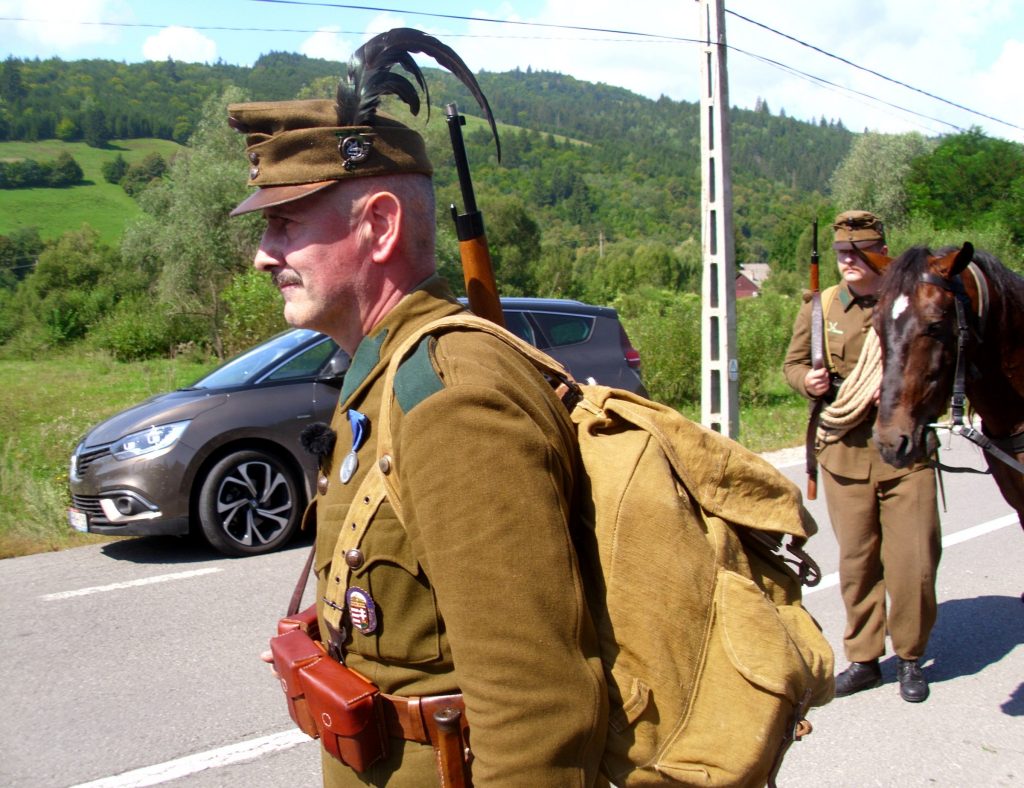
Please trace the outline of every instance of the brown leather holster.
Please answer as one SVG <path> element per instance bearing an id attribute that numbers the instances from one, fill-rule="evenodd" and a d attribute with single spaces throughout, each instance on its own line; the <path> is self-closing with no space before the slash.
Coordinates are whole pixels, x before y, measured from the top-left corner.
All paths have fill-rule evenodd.
<path id="1" fill-rule="evenodd" d="M 389 737 L 428 744 L 434 748 L 441 786 L 457 788 L 470 785 L 469 770 L 471 755 L 462 694 L 416 697 L 393 696 L 381 693 L 378 687 L 357 672 L 331 659 L 317 639 L 318 631 L 315 607 L 278 621 L 278 635 L 270 640 L 273 662 L 286 697 L 290 716 L 302 731 L 314 738 L 320 738 L 326 751 L 343 763 L 361 773 L 387 755 Z"/>

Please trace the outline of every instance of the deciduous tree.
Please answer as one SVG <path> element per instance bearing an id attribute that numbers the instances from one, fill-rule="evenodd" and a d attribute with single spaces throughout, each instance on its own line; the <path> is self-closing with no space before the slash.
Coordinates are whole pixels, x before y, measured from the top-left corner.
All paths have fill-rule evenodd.
<path id="1" fill-rule="evenodd" d="M 831 185 L 834 202 L 842 210 L 855 208 L 874 212 L 890 225 L 902 225 L 908 220 L 909 207 L 906 182 L 914 161 L 928 153 L 934 144 L 918 133 L 895 135 L 868 132 L 856 138 L 848 154 L 833 174 Z"/>

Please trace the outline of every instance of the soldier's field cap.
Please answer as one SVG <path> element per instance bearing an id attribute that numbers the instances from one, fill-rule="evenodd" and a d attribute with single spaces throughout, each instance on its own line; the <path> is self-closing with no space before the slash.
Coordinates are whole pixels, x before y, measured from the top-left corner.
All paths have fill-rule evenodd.
<path id="1" fill-rule="evenodd" d="M 299 100 L 295 101 L 229 104 L 229 125 L 246 135 L 246 154 L 249 165 L 248 185 L 259 188 L 230 213 L 234 216 L 282 204 L 305 197 L 346 179 L 404 173 L 433 174 L 423 138 L 419 133 L 393 118 L 377 112 L 372 126 L 340 126 L 334 101 L 328 100 Z"/>
<path id="2" fill-rule="evenodd" d="M 837 215 L 833 224 L 834 238 L 833 248 L 839 250 L 848 250 L 857 247 L 862 248 L 885 242 L 884 227 L 882 221 L 873 213 L 861 210 L 849 210 Z"/>

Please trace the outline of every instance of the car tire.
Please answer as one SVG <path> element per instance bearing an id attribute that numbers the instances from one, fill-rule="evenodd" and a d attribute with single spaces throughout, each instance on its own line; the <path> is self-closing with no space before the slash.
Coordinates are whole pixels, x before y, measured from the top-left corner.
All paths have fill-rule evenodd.
<path id="1" fill-rule="evenodd" d="M 291 468 L 273 453 L 256 450 L 240 450 L 227 455 L 217 462 L 202 479 L 198 503 L 198 514 L 203 534 L 212 547 L 227 555 L 244 556 L 266 553 L 280 548 L 291 538 L 300 522 L 304 507 L 304 496 Z"/>

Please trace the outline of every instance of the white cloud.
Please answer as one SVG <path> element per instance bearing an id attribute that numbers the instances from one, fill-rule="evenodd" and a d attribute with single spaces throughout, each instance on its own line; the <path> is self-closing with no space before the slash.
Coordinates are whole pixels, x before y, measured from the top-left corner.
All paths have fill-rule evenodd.
<path id="1" fill-rule="evenodd" d="M 980 75 L 977 86 L 977 101 L 985 106 L 996 108 L 989 114 L 1024 128 L 1024 82 L 1021 77 L 1024 72 L 1024 41 L 1008 41 L 1004 45 L 997 59 L 988 70 Z M 1003 135 L 1024 142 L 1024 132 L 1000 124 L 991 126 Z"/>
<path id="2" fill-rule="evenodd" d="M 751 109 L 761 97 L 771 109 L 803 120 L 840 119 L 850 130 L 919 131 L 934 135 L 978 123 L 989 133 L 1020 140 L 1023 134 L 868 73 L 829 55 L 835 55 L 945 99 L 1003 119 L 1024 111 L 1018 79 L 1021 58 L 1010 37 L 1024 32 L 1024 3 L 1016 0 L 900 0 L 865 0 L 854 6 L 832 0 L 793 0 L 769 6 L 762 0 L 729 0 L 726 27 L 730 103 Z M 515 67 L 557 71 L 590 81 L 619 85 L 654 99 L 663 94 L 677 100 L 698 101 L 701 46 L 696 41 L 632 38 L 615 34 L 470 22 L 467 38 L 439 36 L 458 50 L 472 69 L 507 70 Z M 535 16 L 520 17 L 508 3 L 490 5 L 489 11 L 468 11 L 473 16 L 660 34 L 677 39 L 700 39 L 699 4 L 690 0 L 648 0 L 642 14 L 624 14 L 621 0 L 591 0 L 584 7 L 576 0 L 544 0 Z M 819 52 L 737 17 L 741 15 L 824 50 Z"/>
<path id="3" fill-rule="evenodd" d="M 1024 30 L 1023 5 L 1005 0 L 977 0 L 967 5 L 958 0 L 864 0 L 855 7 L 815 0 L 789 0 L 782 15 L 767 15 L 762 0 L 730 0 L 726 17 L 729 69 L 730 102 L 750 108 L 761 96 L 775 114 L 784 108 L 788 115 L 806 120 L 839 118 L 853 131 L 868 129 L 890 132 L 919 131 L 931 134 L 949 132 L 978 123 L 990 133 L 1020 139 L 1020 134 L 920 92 L 926 93 L 1001 118 L 1006 106 L 980 89 L 990 78 L 1004 83 L 993 94 L 1010 89 L 1006 82 L 1010 67 L 999 71 L 993 62 L 1009 37 Z M 742 19 L 740 14 L 798 39 L 793 41 Z M 789 66 L 791 70 L 755 59 L 736 50 L 757 54 Z M 841 58 L 893 79 L 872 75 L 836 58 Z M 809 77 L 817 77 L 833 84 L 823 84 Z M 823 51 L 799 44 L 800 40 Z M 903 82 L 919 91 L 892 82 Z"/>
<path id="4" fill-rule="evenodd" d="M 335 26 L 321 29 L 302 42 L 299 49 L 300 53 L 308 57 L 343 62 L 347 60 L 354 48 L 351 44 L 340 35 L 340 27 Z"/>
<path id="5" fill-rule="evenodd" d="M 481 68 L 498 71 L 521 67 L 570 74 L 589 81 L 618 85 L 654 98 L 662 94 L 693 100 L 698 80 L 699 61 L 695 45 L 684 42 L 639 38 L 606 33 L 470 22 L 468 26 L 469 38 L 450 41 L 474 70 Z M 620 0 L 589 0 L 583 13 L 578 0 L 548 0 L 535 17 L 520 16 L 506 3 L 489 12 L 470 12 L 472 16 L 541 23 L 547 25 L 568 25 L 615 30 L 628 30 L 675 37 L 695 37 L 697 3 L 674 0 L 651 0 L 645 3 L 643 14 L 624 14 Z"/>
<path id="6" fill-rule="evenodd" d="M 123 0 L 49 0 L 45 4 L 34 0 L 0 0 L 0 16 L 25 19 L 13 24 L 15 39 L 32 45 L 39 46 L 60 55 L 73 54 L 78 48 L 101 43 L 111 43 L 118 39 L 118 28 L 101 23 L 124 22 L 132 17 Z"/>
<path id="7" fill-rule="evenodd" d="M 165 60 L 169 58 L 186 62 L 214 62 L 217 57 L 217 47 L 215 42 L 194 29 L 185 27 L 170 26 L 147 38 L 142 47 L 143 55 L 149 60 Z"/>

